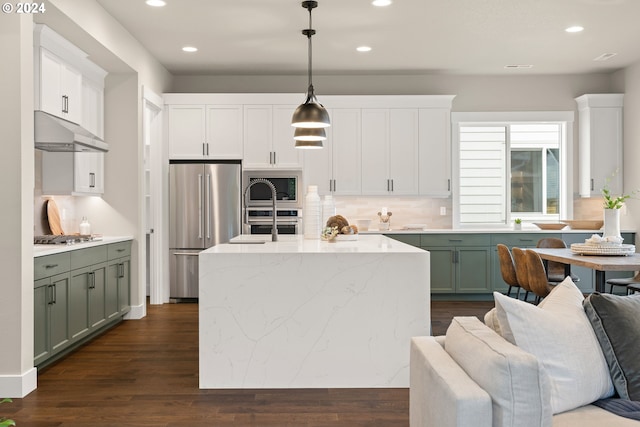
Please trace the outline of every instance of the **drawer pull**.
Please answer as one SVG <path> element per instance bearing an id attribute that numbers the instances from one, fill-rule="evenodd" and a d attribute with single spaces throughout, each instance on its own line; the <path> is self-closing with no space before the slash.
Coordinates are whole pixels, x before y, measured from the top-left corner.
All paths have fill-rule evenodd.
<path id="1" fill-rule="evenodd" d="M 59 264 L 49 264 L 45 265 L 46 270 L 47 269 L 50 269 L 55 268 L 59 266 Z"/>
<path id="2" fill-rule="evenodd" d="M 524 242 L 531 242 L 534 240 L 532 239 L 524 239 L 520 238 L 519 241 Z"/>
<path id="3" fill-rule="evenodd" d="M 118 249 L 115 251 L 119 252 L 123 252 L 126 250 L 124 249 L 120 248 L 122 249 Z"/>
<path id="4" fill-rule="evenodd" d="M 462 239 L 449 239 L 450 242 L 462 242 Z"/>

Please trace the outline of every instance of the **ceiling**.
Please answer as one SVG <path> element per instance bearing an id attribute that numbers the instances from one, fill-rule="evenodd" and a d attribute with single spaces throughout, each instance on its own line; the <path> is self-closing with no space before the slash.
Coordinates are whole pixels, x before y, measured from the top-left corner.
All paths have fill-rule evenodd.
<path id="1" fill-rule="evenodd" d="M 611 72 L 640 60 L 640 24 L 640 0 L 396 0 L 388 7 L 373 7 L 370 0 L 318 0 L 319 6 L 313 12 L 313 26 L 317 33 L 313 38 L 313 71 L 322 74 L 402 74 L 429 73 L 482 74 L 553 74 Z M 307 69 L 307 41 L 300 31 L 308 26 L 308 13 L 299 0 L 166 0 L 167 6 L 159 8 L 147 6 L 144 0 L 96 0 L 113 16 L 174 75 L 283 74 L 304 74 Z M 580 33 L 568 34 L 563 29 L 573 25 L 581 25 L 586 29 Z M 198 47 L 198 52 L 187 54 L 180 49 L 187 44 Z M 358 53 L 354 48 L 363 45 L 372 46 L 371 53 Z M 618 54 L 607 61 L 592 60 L 605 53 Z M 504 65 L 533 65 L 528 69 L 506 69 Z"/>

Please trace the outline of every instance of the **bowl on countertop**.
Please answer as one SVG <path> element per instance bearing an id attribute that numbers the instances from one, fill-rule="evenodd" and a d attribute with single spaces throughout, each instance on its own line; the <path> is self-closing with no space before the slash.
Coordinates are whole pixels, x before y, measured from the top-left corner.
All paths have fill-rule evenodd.
<path id="1" fill-rule="evenodd" d="M 563 220 L 563 222 L 570 226 L 571 229 L 578 230 L 599 230 L 604 224 L 604 220 Z"/>
<path id="2" fill-rule="evenodd" d="M 567 224 L 563 222 L 561 223 L 532 223 L 535 225 L 540 229 L 543 230 L 560 230 L 566 227 L 568 225 Z"/>
<path id="3" fill-rule="evenodd" d="M 368 231 L 369 229 L 369 227 L 372 221 L 371 219 L 357 219 L 356 222 L 356 227 L 357 225 L 359 231 Z"/>

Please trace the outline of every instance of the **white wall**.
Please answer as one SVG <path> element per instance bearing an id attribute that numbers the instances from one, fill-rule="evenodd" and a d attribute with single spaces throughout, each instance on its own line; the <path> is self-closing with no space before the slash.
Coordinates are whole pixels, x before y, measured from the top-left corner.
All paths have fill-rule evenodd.
<path id="1" fill-rule="evenodd" d="M 0 212 L 0 221 L 3 225 L 3 235 L 0 241 L 0 268 L 2 275 L 0 286 L 0 337 L 0 397 L 22 397 L 34 389 L 37 383 L 33 363 L 33 224 L 32 206 L 34 181 L 33 140 L 33 84 L 32 23 L 29 16 L 14 14 L 0 14 L 0 56 L 2 60 L 0 71 L 0 132 L 2 136 L 2 154 L 0 158 L 0 168 L 3 184 L 0 188 L 0 196 L 3 208 Z"/>
<path id="2" fill-rule="evenodd" d="M 640 114 L 640 62 L 614 74 L 615 90 L 625 94 L 624 101 L 624 191 L 626 195 L 640 189 L 640 122 L 638 118 Z M 622 227 L 640 230 L 640 192 L 626 202 L 627 208 L 621 217 Z"/>

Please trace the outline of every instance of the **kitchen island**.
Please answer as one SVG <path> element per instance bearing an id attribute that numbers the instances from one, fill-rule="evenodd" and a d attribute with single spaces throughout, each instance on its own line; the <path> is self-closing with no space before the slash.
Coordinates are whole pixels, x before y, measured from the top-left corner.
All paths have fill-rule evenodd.
<path id="1" fill-rule="evenodd" d="M 358 235 L 358 240 L 331 243 L 319 240 L 306 240 L 301 236 L 279 236 L 279 241 L 255 244 L 242 241 L 266 238 L 255 236 L 240 236 L 229 243 L 215 246 L 199 254 L 199 368 L 200 388 L 264 388 L 409 387 L 409 337 L 430 334 L 430 264 L 428 252 L 380 235 Z"/>

